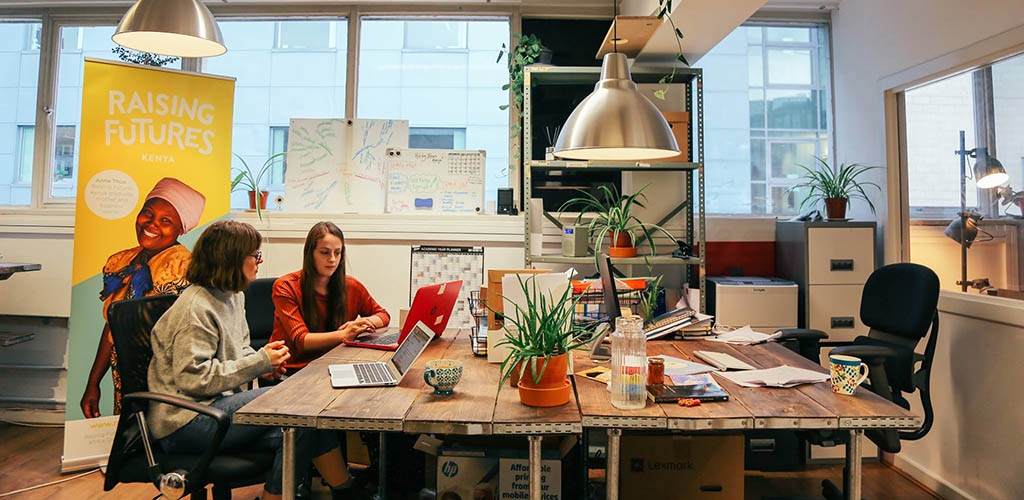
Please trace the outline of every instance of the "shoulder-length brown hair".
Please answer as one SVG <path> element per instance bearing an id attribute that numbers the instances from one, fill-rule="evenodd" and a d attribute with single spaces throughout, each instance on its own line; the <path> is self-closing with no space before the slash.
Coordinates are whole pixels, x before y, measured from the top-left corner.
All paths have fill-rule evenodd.
<path id="1" fill-rule="evenodd" d="M 345 260 L 345 242 L 343 232 L 332 222 L 322 221 L 314 225 L 307 235 L 304 246 L 303 259 L 303 275 L 301 280 L 302 306 L 302 315 L 309 331 L 332 331 L 341 326 L 347 316 L 347 294 Z M 327 287 L 327 296 L 326 317 L 321 318 L 316 302 L 314 286 L 315 278 L 318 274 L 314 259 L 314 254 L 318 241 L 329 233 L 338 238 L 342 244 L 342 252 L 338 266 L 328 280 Z"/>
<path id="2" fill-rule="evenodd" d="M 187 280 L 191 283 L 214 289 L 237 292 L 242 291 L 247 287 L 248 281 L 242 269 L 245 259 L 260 248 L 262 237 L 254 227 L 246 223 L 228 220 L 214 222 L 205 229 L 195 244 L 192 253 L 192 258 L 186 274 Z"/>

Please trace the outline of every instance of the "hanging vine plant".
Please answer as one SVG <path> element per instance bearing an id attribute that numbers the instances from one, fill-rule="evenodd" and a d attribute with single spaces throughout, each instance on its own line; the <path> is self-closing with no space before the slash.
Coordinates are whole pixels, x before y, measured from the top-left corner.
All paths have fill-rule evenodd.
<path id="1" fill-rule="evenodd" d="M 509 82 L 503 85 L 502 90 L 511 90 L 512 96 L 510 104 L 499 105 L 499 109 L 504 110 L 510 109 L 516 119 L 510 131 L 510 140 L 517 140 L 522 128 L 520 124 L 522 113 L 524 85 L 524 68 L 528 65 L 538 62 L 549 63 L 553 52 L 543 45 L 538 36 L 530 34 L 524 35 L 511 35 L 519 42 L 514 48 L 510 49 L 503 43 L 499 52 L 496 63 L 500 63 L 503 56 L 507 55 L 507 65 L 509 73 Z M 515 152 L 514 159 L 519 160 L 519 153 Z"/>
<path id="2" fill-rule="evenodd" d="M 672 27 L 673 33 L 676 38 L 677 47 L 678 51 L 675 59 L 687 66 L 691 66 L 683 54 L 681 42 L 684 37 L 683 33 L 675 24 L 671 16 L 672 6 L 672 0 L 659 0 L 659 9 L 657 17 L 659 20 L 668 18 L 667 19 Z M 659 81 L 659 85 L 665 85 L 667 88 L 655 90 L 654 94 L 658 99 L 665 100 L 665 95 L 669 84 L 673 83 L 676 73 L 676 65 L 673 64 L 671 73 L 662 77 Z"/>

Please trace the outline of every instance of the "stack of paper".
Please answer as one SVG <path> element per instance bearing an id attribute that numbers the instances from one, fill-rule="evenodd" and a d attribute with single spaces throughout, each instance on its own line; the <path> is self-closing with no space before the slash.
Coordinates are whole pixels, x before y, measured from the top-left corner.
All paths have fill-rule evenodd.
<path id="1" fill-rule="evenodd" d="M 721 372 L 717 374 L 741 386 L 748 387 L 775 387 L 786 388 L 808 383 L 819 383 L 830 379 L 830 375 L 806 369 L 796 368 L 787 365 L 783 365 L 774 368 L 734 372 Z"/>
<path id="2" fill-rule="evenodd" d="M 755 345 L 773 340 L 781 334 L 777 332 L 771 335 L 753 331 L 750 326 L 745 326 L 722 334 L 710 340 L 713 341 L 727 343 L 737 345 Z"/>

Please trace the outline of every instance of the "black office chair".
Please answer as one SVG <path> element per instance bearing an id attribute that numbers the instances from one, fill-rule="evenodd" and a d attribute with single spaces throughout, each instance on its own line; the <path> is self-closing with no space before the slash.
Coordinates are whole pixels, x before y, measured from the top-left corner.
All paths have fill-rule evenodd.
<path id="1" fill-rule="evenodd" d="M 175 302 L 176 295 L 160 295 L 114 302 L 108 310 L 108 320 L 117 352 L 124 396 L 120 417 L 108 461 L 104 490 L 109 491 L 119 483 L 148 482 L 154 484 L 167 499 L 175 500 L 189 493 L 192 500 L 206 500 L 206 486 L 212 484 L 214 500 L 230 500 L 231 488 L 262 483 L 274 460 L 274 453 L 266 451 L 224 454 L 217 451 L 231 421 L 230 415 L 219 409 L 170 395 L 148 392 L 148 367 L 152 357 L 151 330 L 159 318 Z M 201 455 L 167 454 L 162 451 L 158 442 L 150 437 L 144 414 L 150 401 L 177 406 L 216 419 L 217 431 L 206 452 Z"/>
<path id="2" fill-rule="evenodd" d="M 250 282 L 244 293 L 246 319 L 250 332 L 250 343 L 254 350 L 259 350 L 268 343 L 274 328 L 274 319 L 275 309 L 272 298 L 273 285 L 277 278 L 260 278 Z"/>
<path id="3" fill-rule="evenodd" d="M 860 312 L 861 321 L 870 329 L 866 336 L 860 336 L 850 343 L 831 343 L 840 346 L 832 349 L 831 354 L 842 354 L 860 358 L 869 368 L 869 378 L 864 387 L 908 410 L 911 406 L 902 394 L 919 391 L 924 417 L 922 427 L 911 431 L 899 431 L 892 429 L 867 429 L 864 434 L 883 451 L 897 454 L 901 448 L 901 440 L 916 440 L 925 436 L 933 425 L 934 417 L 930 396 L 930 375 L 937 340 L 939 281 L 935 273 L 927 267 L 911 263 L 898 263 L 879 268 L 869 276 L 862 293 Z M 811 360 L 819 364 L 820 340 L 828 337 L 822 331 L 808 329 L 783 330 L 779 341 Z M 815 444 L 833 445 L 845 443 L 849 436 L 845 433 L 815 432 L 808 435 L 808 440 Z M 830 500 L 841 500 L 842 492 L 827 479 L 823 484 L 823 495 Z M 923 355 L 916 353 L 915 349 L 922 338 L 928 336 Z"/>

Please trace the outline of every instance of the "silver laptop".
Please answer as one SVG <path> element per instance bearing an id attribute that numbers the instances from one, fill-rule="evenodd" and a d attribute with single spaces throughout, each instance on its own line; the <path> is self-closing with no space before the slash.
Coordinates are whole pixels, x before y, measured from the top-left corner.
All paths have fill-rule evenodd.
<path id="1" fill-rule="evenodd" d="M 391 359 L 385 362 L 376 362 L 341 364 L 329 365 L 332 386 L 336 388 L 374 386 L 394 386 L 398 384 L 435 335 L 433 331 L 422 322 L 417 323 L 397 349 Z"/>

